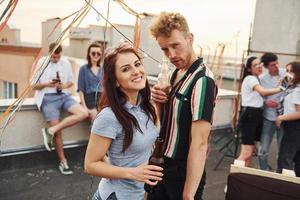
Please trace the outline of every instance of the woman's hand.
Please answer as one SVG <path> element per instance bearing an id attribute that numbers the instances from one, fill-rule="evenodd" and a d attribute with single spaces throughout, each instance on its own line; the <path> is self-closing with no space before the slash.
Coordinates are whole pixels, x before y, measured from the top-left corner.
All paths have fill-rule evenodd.
<path id="1" fill-rule="evenodd" d="M 277 108 L 278 106 L 278 102 L 275 101 L 270 99 L 271 100 L 266 100 L 265 103 L 266 106 L 272 108 Z"/>
<path id="2" fill-rule="evenodd" d="M 153 165 L 143 164 L 134 168 L 129 168 L 131 176 L 130 179 L 146 183 L 152 186 L 156 185 L 158 182 L 162 180 L 163 173 L 162 172 L 163 168 Z"/>
<path id="3" fill-rule="evenodd" d="M 280 128 L 282 121 L 282 115 L 281 115 L 277 117 L 275 123 L 277 128 Z"/>

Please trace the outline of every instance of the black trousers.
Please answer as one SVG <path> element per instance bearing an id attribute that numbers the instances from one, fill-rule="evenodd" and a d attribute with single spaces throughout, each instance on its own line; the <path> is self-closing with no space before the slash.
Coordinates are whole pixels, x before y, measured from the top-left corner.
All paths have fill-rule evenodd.
<path id="1" fill-rule="evenodd" d="M 167 158 L 165 158 L 164 172 L 163 180 L 156 186 L 156 190 L 154 193 L 148 194 L 148 200 L 181 200 L 182 198 L 184 186 L 186 175 L 186 162 L 182 162 Z M 195 195 L 194 198 L 196 200 L 202 200 L 202 196 L 204 189 L 204 188 L 206 181 L 206 173 L 204 169 L 204 171 L 201 180 Z"/>
<path id="2" fill-rule="evenodd" d="M 91 93 L 88 94 L 86 93 L 85 92 L 84 97 L 86 105 L 89 109 L 92 109 L 97 108 L 97 104 L 100 97 L 101 96 L 101 92 L 95 92 Z"/>
<path id="3" fill-rule="evenodd" d="M 278 160 L 278 167 L 277 172 L 281 173 L 283 168 L 286 169 L 294 169 L 297 177 L 300 177 L 300 120 L 297 120 L 293 121 L 287 121 L 283 123 L 284 133 L 280 147 L 279 155 Z"/>

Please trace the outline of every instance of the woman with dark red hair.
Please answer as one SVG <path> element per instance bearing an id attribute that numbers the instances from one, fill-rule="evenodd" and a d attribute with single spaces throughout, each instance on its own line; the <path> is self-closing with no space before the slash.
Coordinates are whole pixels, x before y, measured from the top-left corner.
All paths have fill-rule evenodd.
<path id="1" fill-rule="evenodd" d="M 156 185 L 162 178 L 162 168 L 157 166 L 146 164 L 150 156 L 153 143 L 158 136 L 159 131 L 155 108 L 150 102 L 150 90 L 143 64 L 139 55 L 128 43 L 124 43 L 118 47 L 111 50 L 105 55 L 104 64 L 104 89 L 99 106 L 101 111 L 97 116 L 93 124 L 85 159 L 85 168 L 86 172 L 95 176 L 102 177 L 99 186 L 92 200 L 104 200 L 108 199 L 112 200 L 143 199 L 144 191 L 144 183 L 151 185 Z M 104 159 L 107 154 L 109 162 Z"/>

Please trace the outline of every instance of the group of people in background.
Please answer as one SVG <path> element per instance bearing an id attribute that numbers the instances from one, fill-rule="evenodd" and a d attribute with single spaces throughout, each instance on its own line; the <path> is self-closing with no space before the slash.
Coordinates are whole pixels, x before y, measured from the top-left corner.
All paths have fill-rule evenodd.
<path id="1" fill-rule="evenodd" d="M 249 166 L 256 147 L 256 142 L 260 141 L 257 154 L 258 154 L 260 168 L 263 170 L 271 170 L 268 160 L 268 156 L 270 149 L 271 143 L 275 133 L 277 137 L 278 153 L 277 172 L 281 173 L 283 169 L 295 170 L 296 176 L 300 178 L 300 142 L 299 138 L 300 126 L 300 62 L 292 62 L 287 64 L 285 70 L 279 68 L 278 59 L 277 55 L 270 53 L 265 53 L 260 59 L 254 56 L 249 56 L 245 61 L 242 81 L 241 94 L 242 98 L 240 118 L 240 123 L 242 138 L 241 153 L 237 159 L 244 161 L 246 166 Z M 267 72 L 261 75 L 263 66 Z"/>
<path id="2" fill-rule="evenodd" d="M 197 57 L 193 49 L 193 35 L 190 31 L 186 20 L 180 13 L 162 12 L 159 16 L 155 17 L 150 26 L 150 32 L 165 55 L 176 68 L 172 75 L 168 86 L 155 85 L 150 89 L 141 55 L 127 42 L 105 51 L 100 43 L 94 42 L 88 47 L 87 56 L 88 63 L 80 68 L 78 79 L 78 89 L 80 104 L 73 99 L 67 89 L 74 85 L 72 71 L 69 62 L 61 58 L 62 47 L 54 43 L 50 45 L 49 52 L 53 52 L 48 66 L 35 86 L 37 104 L 49 124 L 49 128 L 43 128 L 42 132 L 45 146 L 48 151 L 55 149 L 60 160 L 59 169 L 62 174 L 72 174 L 63 150 L 62 130 L 87 118 L 91 119 L 92 124 L 91 133 L 85 157 L 85 172 L 102 178 L 92 200 L 109 200 L 144 199 L 144 183 L 156 187 L 155 192 L 148 194 L 147 199 L 154 200 L 189 200 L 194 199 L 201 200 L 206 180 L 205 165 L 217 89 L 212 73 L 205 65 L 202 59 Z M 273 136 L 276 130 L 279 150 L 278 173 L 284 168 L 293 169 L 294 163 L 297 176 L 300 176 L 300 62 L 288 63 L 287 70 L 291 77 L 286 88 L 279 87 L 277 82 L 283 82 L 286 74 L 280 70 L 276 55 L 268 53 L 259 58 L 250 56 L 245 63 L 242 90 L 242 109 L 241 118 L 242 140 L 241 153 L 238 159 L 244 161 L 249 166 L 255 147 L 255 141 L 262 141 L 258 151 L 261 169 L 268 170 L 267 158 Z M 164 138 L 164 168 L 148 164 L 154 142 L 157 137 Z M 71 114 L 60 120 L 62 109 Z M 261 77 L 263 65 L 269 71 Z M 280 105 L 283 105 L 283 113 L 278 113 Z"/>

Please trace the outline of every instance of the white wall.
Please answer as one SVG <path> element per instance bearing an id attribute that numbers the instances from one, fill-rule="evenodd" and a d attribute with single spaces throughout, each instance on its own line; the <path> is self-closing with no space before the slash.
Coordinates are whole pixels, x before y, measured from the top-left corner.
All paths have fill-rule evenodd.
<path id="1" fill-rule="evenodd" d="M 251 45 L 251 50 L 256 50 L 274 52 L 278 52 L 296 54 L 300 54 L 300 0 L 257 0 L 256 5 L 255 19 L 254 19 L 252 40 Z M 294 56 L 279 56 L 280 65 L 284 66 L 288 62 L 297 58 Z"/>
<path id="2" fill-rule="evenodd" d="M 60 20 L 60 18 L 52 18 L 54 19 L 49 19 L 43 22 L 42 23 L 42 39 L 41 44 L 42 42 L 42 47 L 45 47 L 44 55 L 46 55 L 48 52 L 48 48 L 49 44 L 55 41 L 57 41 L 56 40 L 62 32 L 62 26 L 60 23 L 56 29 L 48 39 L 48 36 L 52 31 L 55 26 Z"/>
<path id="3" fill-rule="evenodd" d="M 27 153 L 35 150 L 45 150 L 43 145 L 42 128 L 47 126 L 46 122 L 45 122 L 41 112 L 37 108 L 32 98 L 27 98 L 24 103 L 20 111 L 17 112 L 16 117 L 4 132 L 1 138 L 0 152 L 1 151 L 0 157 L 3 156 L 15 153 Z M 219 92 L 218 99 L 214 114 L 213 128 L 216 129 L 221 128 L 230 127 L 234 108 L 233 107 L 233 102 L 237 95 L 237 92 L 220 89 Z M 81 144 L 83 142 L 87 142 L 89 138 L 91 125 L 89 120 L 87 119 L 73 126 L 63 130 L 63 134 L 64 144 L 67 146 L 72 146 Z M 0 112 L 3 112 L 15 99 L 4 100 L 0 98 Z M 0 128 L 4 125 L 5 120 L 0 122 Z M 64 117 L 68 114 L 64 113 Z M 76 99 L 79 100 L 78 96 Z"/>

